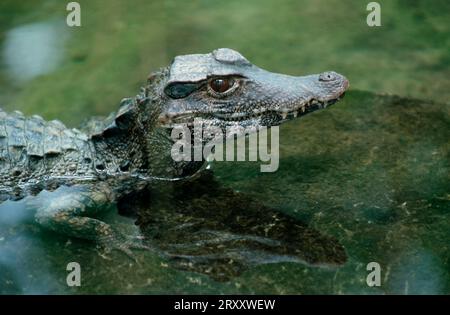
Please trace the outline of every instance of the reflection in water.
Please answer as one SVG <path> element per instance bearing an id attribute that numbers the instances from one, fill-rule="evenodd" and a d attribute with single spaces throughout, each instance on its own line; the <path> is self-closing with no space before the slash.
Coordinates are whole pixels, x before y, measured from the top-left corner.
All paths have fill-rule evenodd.
<path id="1" fill-rule="evenodd" d="M 47 22 L 33 23 L 17 27 L 6 33 L 3 49 L 3 57 L 8 73 L 12 80 L 18 83 L 22 83 L 40 75 L 48 73 L 54 70 L 61 60 L 63 56 L 63 47 L 66 36 L 65 28 L 61 26 L 62 22 L 49 21 Z"/>
<path id="2" fill-rule="evenodd" d="M 269 263 L 286 262 L 299 262 L 311 265 L 334 266 L 344 264 L 347 257 L 342 246 L 335 240 L 276 210 L 269 208 L 250 198 L 220 186 L 213 178 L 211 172 L 205 172 L 200 178 L 192 182 L 174 184 L 169 190 L 165 187 L 136 195 L 130 196 L 119 202 L 119 209 L 123 214 L 137 209 L 138 223 L 150 245 L 167 258 L 174 267 L 207 274 L 217 280 L 227 280 L 231 277 L 238 275 L 249 266 Z"/>

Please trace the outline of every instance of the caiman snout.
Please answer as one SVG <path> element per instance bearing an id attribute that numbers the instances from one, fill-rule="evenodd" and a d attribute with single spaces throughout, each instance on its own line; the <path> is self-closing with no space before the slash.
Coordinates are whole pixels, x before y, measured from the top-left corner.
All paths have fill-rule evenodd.
<path id="1" fill-rule="evenodd" d="M 322 73 L 318 75 L 318 81 L 316 87 L 316 92 L 322 101 L 332 101 L 341 98 L 349 86 L 349 82 L 347 78 L 340 74 L 333 71 L 328 71 Z"/>

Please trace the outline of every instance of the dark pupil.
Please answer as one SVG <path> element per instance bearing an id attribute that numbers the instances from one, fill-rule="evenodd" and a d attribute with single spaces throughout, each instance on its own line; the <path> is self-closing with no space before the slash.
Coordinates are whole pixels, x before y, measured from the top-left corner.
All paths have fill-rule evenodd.
<path id="1" fill-rule="evenodd" d="M 229 80 L 223 79 L 216 79 L 211 82 L 211 87 L 215 92 L 222 93 L 226 91 L 230 88 L 230 85 Z"/>

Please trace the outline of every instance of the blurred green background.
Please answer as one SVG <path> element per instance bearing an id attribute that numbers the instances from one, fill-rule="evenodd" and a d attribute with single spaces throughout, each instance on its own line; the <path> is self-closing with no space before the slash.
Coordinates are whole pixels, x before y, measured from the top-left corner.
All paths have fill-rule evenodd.
<path id="1" fill-rule="evenodd" d="M 135 94 L 150 72 L 168 64 L 173 57 L 180 54 L 208 52 L 219 47 L 229 47 L 239 51 L 256 65 L 272 71 L 300 75 L 332 70 L 345 74 L 350 80 L 352 88 L 446 102 L 450 101 L 450 1 L 398 0 L 380 1 L 382 27 L 368 27 L 366 21 L 368 1 L 332 0 L 301 1 L 297 0 L 232 0 L 226 1 L 204 0 L 183 1 L 179 0 L 129 1 L 114 0 L 80 1 L 82 26 L 70 28 L 65 25 L 67 1 L 57 0 L 28 0 L 24 1 L 2 0 L 0 4 L 0 42 L 4 44 L 10 30 L 25 24 L 52 21 L 58 24 L 56 36 L 59 52 L 64 51 L 57 66 L 53 70 L 23 82 L 15 83 L 3 61 L 0 70 L 0 105 L 8 109 L 19 109 L 29 114 L 38 113 L 48 118 L 58 118 L 70 125 L 75 125 L 91 114 L 105 114 L 115 109 L 122 98 Z M 28 53 L 34 55 L 32 48 Z"/>

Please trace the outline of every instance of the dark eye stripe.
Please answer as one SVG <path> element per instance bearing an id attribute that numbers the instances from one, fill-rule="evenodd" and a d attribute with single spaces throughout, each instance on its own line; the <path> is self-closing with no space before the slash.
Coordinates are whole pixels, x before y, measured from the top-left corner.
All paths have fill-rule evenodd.
<path id="1" fill-rule="evenodd" d="M 166 87 L 164 91 L 166 95 L 170 96 L 170 97 L 175 99 L 182 98 L 186 97 L 199 88 L 200 84 L 196 83 L 172 83 Z"/>

